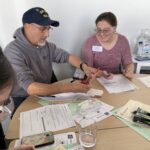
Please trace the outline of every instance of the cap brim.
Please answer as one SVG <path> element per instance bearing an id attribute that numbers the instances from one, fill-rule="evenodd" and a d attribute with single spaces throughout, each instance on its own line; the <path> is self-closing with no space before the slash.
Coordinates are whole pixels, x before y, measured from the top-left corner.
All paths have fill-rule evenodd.
<path id="1" fill-rule="evenodd" d="M 59 22 L 58 21 L 50 20 L 52 21 L 51 26 L 58 27 L 59 26 Z"/>
<path id="2" fill-rule="evenodd" d="M 38 25 L 45 26 L 51 26 L 49 25 L 56 27 L 60 26 L 59 25 L 59 22 L 54 20 L 47 19 L 47 20 L 40 21 L 42 22 Z"/>

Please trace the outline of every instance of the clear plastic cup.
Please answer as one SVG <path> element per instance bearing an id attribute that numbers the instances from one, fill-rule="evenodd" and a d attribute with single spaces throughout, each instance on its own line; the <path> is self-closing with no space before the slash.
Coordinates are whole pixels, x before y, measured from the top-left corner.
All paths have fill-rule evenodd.
<path id="1" fill-rule="evenodd" d="M 88 148 L 95 146 L 96 142 L 96 131 L 97 133 L 96 123 L 93 119 L 85 118 L 86 119 L 82 119 L 79 123 L 79 141 L 82 146 Z"/>

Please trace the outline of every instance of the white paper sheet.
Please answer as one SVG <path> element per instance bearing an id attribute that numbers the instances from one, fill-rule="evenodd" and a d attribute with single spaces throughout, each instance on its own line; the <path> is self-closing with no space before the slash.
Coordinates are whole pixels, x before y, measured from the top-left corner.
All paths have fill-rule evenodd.
<path id="1" fill-rule="evenodd" d="M 117 93 L 124 92 L 128 91 L 135 90 L 136 86 L 130 81 L 122 75 L 114 75 L 113 79 L 110 79 L 110 80 L 103 78 L 105 77 L 97 78 L 98 82 L 100 82 L 100 84 L 102 84 L 109 93 Z"/>
<path id="2" fill-rule="evenodd" d="M 136 79 L 139 79 L 146 87 L 150 87 L 150 76 L 145 76 L 147 77 L 140 77 Z"/>
<path id="3" fill-rule="evenodd" d="M 91 118 L 97 122 L 102 120 L 112 115 L 111 111 L 113 108 L 114 107 L 103 102 L 96 99 L 90 99 L 88 100 L 87 100 L 78 104 L 76 104 L 77 106 L 76 105 L 77 110 L 78 111 L 74 112 L 73 116 L 74 120 L 78 123 L 80 123 L 81 120 L 85 118 Z M 68 105 L 70 105 L 69 103 Z M 89 123 L 90 125 L 90 122 Z"/>
<path id="4" fill-rule="evenodd" d="M 72 93 L 74 92 L 62 93 L 58 94 L 48 97 L 38 97 L 44 100 L 83 100 L 87 99 L 91 97 L 97 96 L 101 96 L 103 93 L 103 91 L 101 90 L 91 88 L 87 93 Z"/>
<path id="5" fill-rule="evenodd" d="M 133 123 L 132 119 L 133 117 L 133 113 L 136 109 L 137 110 L 138 107 L 143 109 L 144 110 L 148 112 L 150 111 L 150 105 L 147 105 L 143 103 L 137 101 L 131 100 L 129 100 L 126 104 L 119 109 L 119 111 L 117 111 L 116 115 L 132 123 Z"/>
<path id="6" fill-rule="evenodd" d="M 64 146 L 68 148 L 69 148 L 69 145 L 77 145 L 77 141 L 76 136 L 74 132 L 68 132 L 66 133 L 58 134 L 54 135 L 54 144 L 46 146 L 44 146 L 40 148 L 35 148 L 38 150 L 55 150 L 56 149 L 57 150 L 57 146 L 61 146 L 60 145 Z M 68 147 L 67 146 L 68 144 Z"/>
<path id="7" fill-rule="evenodd" d="M 67 148 L 67 150 L 84 150 L 84 148 L 80 145 L 77 144 L 77 140 L 76 136 L 74 132 L 69 132 L 65 133 L 59 134 L 54 135 L 54 144 L 40 147 L 35 149 L 38 150 L 55 150 L 58 148 L 55 146 L 61 146 L 61 145 Z M 21 139 L 17 140 L 16 139 L 15 146 L 13 147 L 17 147 L 21 145 Z"/>
<path id="8" fill-rule="evenodd" d="M 87 95 L 89 95 L 91 97 L 98 96 L 102 96 L 103 92 L 103 90 L 100 90 L 91 88 L 87 93 Z"/>
<path id="9" fill-rule="evenodd" d="M 73 119 L 70 111 L 67 104 L 58 104 L 56 105 L 50 105 L 42 107 L 32 110 L 20 113 L 20 138 L 24 137 L 25 136 L 36 134 L 48 131 L 55 131 L 64 129 L 75 126 L 75 123 Z"/>

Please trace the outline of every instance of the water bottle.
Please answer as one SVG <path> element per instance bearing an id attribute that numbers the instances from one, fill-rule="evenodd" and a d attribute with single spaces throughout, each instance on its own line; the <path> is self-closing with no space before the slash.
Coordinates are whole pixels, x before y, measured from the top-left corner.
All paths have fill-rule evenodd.
<path id="1" fill-rule="evenodd" d="M 144 41 L 140 40 L 138 42 L 138 53 L 137 51 L 138 56 L 142 56 L 143 46 L 143 42 Z"/>
<path id="2" fill-rule="evenodd" d="M 148 57 L 150 53 L 150 29 L 143 29 L 142 28 L 141 33 L 139 36 L 137 41 L 138 41 L 137 45 L 138 43 L 138 49 L 137 54 L 140 56 L 144 57 Z"/>

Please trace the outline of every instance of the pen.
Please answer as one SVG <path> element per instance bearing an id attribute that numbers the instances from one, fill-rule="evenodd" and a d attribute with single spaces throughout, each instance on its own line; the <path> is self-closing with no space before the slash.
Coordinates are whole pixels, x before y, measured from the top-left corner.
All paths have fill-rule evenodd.
<path id="1" fill-rule="evenodd" d="M 74 79 L 70 81 L 72 83 L 77 80 L 75 79 Z"/>
<path id="2" fill-rule="evenodd" d="M 52 95 L 48 97 L 52 97 L 55 98 L 57 96 Z"/>
<path id="3" fill-rule="evenodd" d="M 44 118 L 42 116 L 41 118 L 43 126 L 43 130 L 46 131 L 44 120 Z"/>
<path id="4" fill-rule="evenodd" d="M 104 70 L 101 70 L 98 66 L 97 71 L 97 72 L 100 71 L 102 71 L 103 75 L 107 77 L 111 76 L 111 74 Z"/>
<path id="5" fill-rule="evenodd" d="M 111 74 L 104 70 L 103 73 L 106 77 L 109 77 Z"/>
<path id="6" fill-rule="evenodd" d="M 48 95 L 50 96 L 43 96 L 40 98 L 44 97 L 42 98 L 54 97 L 55 98 L 57 96 L 53 95 Z"/>

